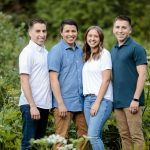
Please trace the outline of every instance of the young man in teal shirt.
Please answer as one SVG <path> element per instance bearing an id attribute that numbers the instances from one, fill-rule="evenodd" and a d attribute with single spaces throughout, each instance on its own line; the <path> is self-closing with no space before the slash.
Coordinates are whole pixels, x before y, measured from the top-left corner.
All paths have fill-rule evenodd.
<path id="1" fill-rule="evenodd" d="M 132 30 L 131 27 L 131 19 L 126 16 L 117 16 L 114 22 L 113 32 L 117 40 L 117 44 L 111 49 L 112 62 L 113 70 L 112 68 L 113 80 L 113 85 L 114 105 L 114 109 L 118 127 L 120 135 L 122 140 L 122 144 L 123 150 L 132 150 L 130 149 L 139 150 L 144 150 L 144 138 L 142 130 L 142 107 L 144 104 L 144 84 L 146 79 L 147 65 L 146 53 L 143 47 L 134 41 L 130 36 Z"/>

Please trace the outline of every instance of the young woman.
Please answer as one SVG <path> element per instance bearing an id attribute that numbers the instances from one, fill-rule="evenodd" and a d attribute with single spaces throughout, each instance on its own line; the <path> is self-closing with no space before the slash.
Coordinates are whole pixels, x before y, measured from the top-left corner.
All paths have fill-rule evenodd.
<path id="1" fill-rule="evenodd" d="M 104 150 L 104 145 L 102 139 L 102 129 L 105 123 L 110 115 L 112 111 L 113 95 L 111 79 L 111 71 L 112 69 L 111 56 L 108 50 L 107 50 L 103 47 L 104 35 L 101 28 L 97 26 L 92 26 L 87 29 L 87 30 L 85 34 L 85 40 L 83 48 L 83 56 L 84 64 L 82 72 L 83 84 L 84 104 L 84 111 L 86 120 L 88 127 L 88 136 L 93 149 L 94 150 Z"/>

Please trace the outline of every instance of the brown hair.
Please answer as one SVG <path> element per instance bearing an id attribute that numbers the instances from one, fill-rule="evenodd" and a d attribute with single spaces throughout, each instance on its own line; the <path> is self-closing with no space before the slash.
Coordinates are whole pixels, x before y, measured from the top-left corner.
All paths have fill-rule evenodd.
<path id="1" fill-rule="evenodd" d="M 120 15 L 116 17 L 114 23 L 118 20 L 123 20 L 128 22 L 131 27 L 132 27 L 132 23 L 130 18 L 128 16 L 122 15 Z"/>
<path id="2" fill-rule="evenodd" d="M 60 32 L 62 32 L 64 28 L 65 25 L 74 25 L 76 28 L 78 32 L 78 26 L 75 20 L 71 19 L 66 19 L 62 21 L 60 27 Z"/>
<path id="3" fill-rule="evenodd" d="M 98 26 L 91 26 L 86 30 L 84 38 L 83 54 L 83 61 L 86 62 L 90 57 L 91 53 L 91 49 L 87 42 L 87 35 L 90 30 L 95 29 L 98 33 L 100 40 L 99 46 L 98 50 L 94 53 L 92 57 L 96 60 L 100 58 L 100 52 L 102 51 L 103 47 L 104 35 L 102 29 Z"/>
<path id="4" fill-rule="evenodd" d="M 28 29 L 30 30 L 33 26 L 34 24 L 38 23 L 45 24 L 47 27 L 47 22 L 44 20 L 40 18 L 35 18 L 28 21 Z"/>

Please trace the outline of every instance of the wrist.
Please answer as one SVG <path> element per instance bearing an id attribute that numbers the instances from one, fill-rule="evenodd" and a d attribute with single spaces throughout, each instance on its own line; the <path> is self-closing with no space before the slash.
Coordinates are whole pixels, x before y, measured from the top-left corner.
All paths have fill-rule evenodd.
<path id="1" fill-rule="evenodd" d="M 139 99 L 135 98 L 133 98 L 133 101 L 139 102 Z"/>
<path id="2" fill-rule="evenodd" d="M 35 108 L 37 106 L 34 104 L 30 104 L 30 108 Z"/>

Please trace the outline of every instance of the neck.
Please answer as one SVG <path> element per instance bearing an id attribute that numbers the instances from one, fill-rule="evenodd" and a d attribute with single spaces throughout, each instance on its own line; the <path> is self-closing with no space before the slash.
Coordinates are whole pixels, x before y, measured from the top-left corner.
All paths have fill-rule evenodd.
<path id="1" fill-rule="evenodd" d="M 121 46 L 125 43 L 128 37 L 122 41 L 118 41 L 118 45 Z"/>
<path id="2" fill-rule="evenodd" d="M 91 48 L 91 54 L 92 54 L 96 52 L 98 48 Z"/>

